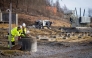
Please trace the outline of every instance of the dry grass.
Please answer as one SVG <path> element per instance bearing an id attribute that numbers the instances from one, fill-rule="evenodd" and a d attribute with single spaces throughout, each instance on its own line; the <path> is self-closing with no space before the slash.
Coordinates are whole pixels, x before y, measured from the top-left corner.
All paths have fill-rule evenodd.
<path id="1" fill-rule="evenodd" d="M 9 28 L 9 24 L 0 24 L 0 28 Z M 15 27 L 17 25 L 13 24 L 12 23 L 12 27 Z"/>
<path id="2" fill-rule="evenodd" d="M 19 20 L 20 24 L 22 24 L 22 22 L 24 22 L 29 25 L 30 24 L 34 23 L 35 21 L 40 19 L 40 20 L 50 20 L 51 22 L 53 22 L 52 26 L 65 26 L 65 27 L 70 27 L 70 23 L 65 22 L 64 19 L 52 19 L 47 17 L 41 16 L 39 14 L 38 16 L 30 16 L 31 15 L 19 14 L 19 19 L 22 19 L 22 20 Z M 30 22 L 30 23 L 29 22 Z M 29 23 L 29 24 L 28 24 Z"/>
<path id="3" fill-rule="evenodd" d="M 30 29 L 30 34 L 32 35 L 36 35 L 34 36 L 39 35 L 52 35 L 60 33 L 60 31 L 47 29 Z"/>

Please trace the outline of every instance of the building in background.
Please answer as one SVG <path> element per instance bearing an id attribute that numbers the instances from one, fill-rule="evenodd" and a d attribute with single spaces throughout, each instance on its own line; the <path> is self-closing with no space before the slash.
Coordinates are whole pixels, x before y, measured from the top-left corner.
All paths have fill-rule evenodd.
<path id="1" fill-rule="evenodd" d="M 1 12 L 0 10 L 0 23 L 9 23 L 9 13 L 7 12 Z M 12 24 L 14 24 L 18 25 L 18 14 L 14 13 L 12 13 Z"/>

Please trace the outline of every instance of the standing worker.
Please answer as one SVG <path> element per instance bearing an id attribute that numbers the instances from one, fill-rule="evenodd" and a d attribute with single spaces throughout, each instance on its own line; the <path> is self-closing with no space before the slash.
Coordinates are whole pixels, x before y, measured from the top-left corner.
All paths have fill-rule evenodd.
<path id="1" fill-rule="evenodd" d="M 11 38 L 10 37 L 9 35 L 8 37 L 8 41 L 9 39 L 11 39 L 11 44 L 12 46 L 12 48 L 15 44 L 15 38 L 16 36 L 20 36 L 21 34 L 20 35 L 19 30 L 21 30 L 20 26 L 13 28 L 11 31 Z M 8 47 L 10 47 L 9 42 L 9 41 L 8 42 Z"/>

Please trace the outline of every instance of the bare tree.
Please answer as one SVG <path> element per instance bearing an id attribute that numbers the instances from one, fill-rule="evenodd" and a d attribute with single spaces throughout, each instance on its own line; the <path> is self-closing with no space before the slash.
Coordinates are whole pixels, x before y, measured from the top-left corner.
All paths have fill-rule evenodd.
<path id="1" fill-rule="evenodd" d="M 51 15 L 50 12 L 48 12 L 48 10 L 46 9 L 46 7 L 51 6 L 50 1 L 51 1 L 51 4 L 53 0 L 0 0 L 0 6 L 3 7 L 3 11 L 4 9 L 9 8 L 9 3 L 10 3 L 10 1 L 12 2 L 13 10 L 14 12 L 17 12 L 17 13 L 25 13 L 25 14 L 37 14 L 37 15 Z M 49 14 L 48 14 L 49 13 Z"/>

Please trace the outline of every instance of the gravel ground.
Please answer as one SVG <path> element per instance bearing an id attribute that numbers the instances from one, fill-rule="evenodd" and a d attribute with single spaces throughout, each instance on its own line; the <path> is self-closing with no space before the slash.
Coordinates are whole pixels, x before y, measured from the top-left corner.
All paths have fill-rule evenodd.
<path id="1" fill-rule="evenodd" d="M 69 43 L 65 42 L 67 43 L 64 43 L 60 42 L 62 43 L 52 42 L 45 43 L 47 42 L 43 43 L 38 43 L 38 51 L 34 53 L 31 53 L 31 55 L 28 55 L 16 56 L 13 58 L 27 58 L 25 57 L 30 58 L 92 58 L 92 44 L 88 43 L 87 44 L 73 43 Z"/>
<path id="2" fill-rule="evenodd" d="M 0 51 L 0 58 L 92 58 L 92 39 L 90 37 L 91 40 L 91 41 L 89 40 L 89 41 L 85 41 L 88 40 L 88 37 L 85 38 L 87 39 L 84 38 L 83 40 L 86 40 L 83 42 L 80 42 L 80 40 L 81 38 L 78 39 L 74 38 L 72 40 L 70 39 L 66 39 L 65 43 L 64 41 L 60 42 L 49 42 L 47 41 L 43 42 L 45 41 L 41 41 L 39 42 L 38 40 L 38 44 L 37 49 L 39 51 L 32 53 L 34 52 L 28 52 L 30 53 L 26 52 L 22 52 L 24 53 L 18 52 L 16 54 L 16 52 L 12 55 L 6 55 L 1 52 Z M 7 44 L 6 42 L 5 44 L 6 40 L 0 40 L 0 46 L 4 46 L 8 45 Z M 1 51 L 4 49 L 1 50 L 1 47 L 0 48 Z"/>
<path id="3" fill-rule="evenodd" d="M 69 40 L 71 39 L 67 40 L 67 38 L 65 41 L 61 41 L 57 42 L 58 41 L 51 42 L 43 40 L 38 41 L 37 50 L 37 52 L 32 53 L 34 52 L 25 52 L 21 51 L 23 52 L 17 51 L 18 52 L 14 51 L 13 50 L 13 54 L 9 55 L 7 55 L 1 52 L 1 51 L 5 50 L 2 48 L 1 50 L 1 47 L 0 48 L 0 58 L 92 58 L 92 39 L 90 38 L 88 39 L 83 39 Z M 0 40 L 0 46 L 1 46 L 5 46 L 6 46 L 7 42 L 6 44 L 6 40 Z"/>

